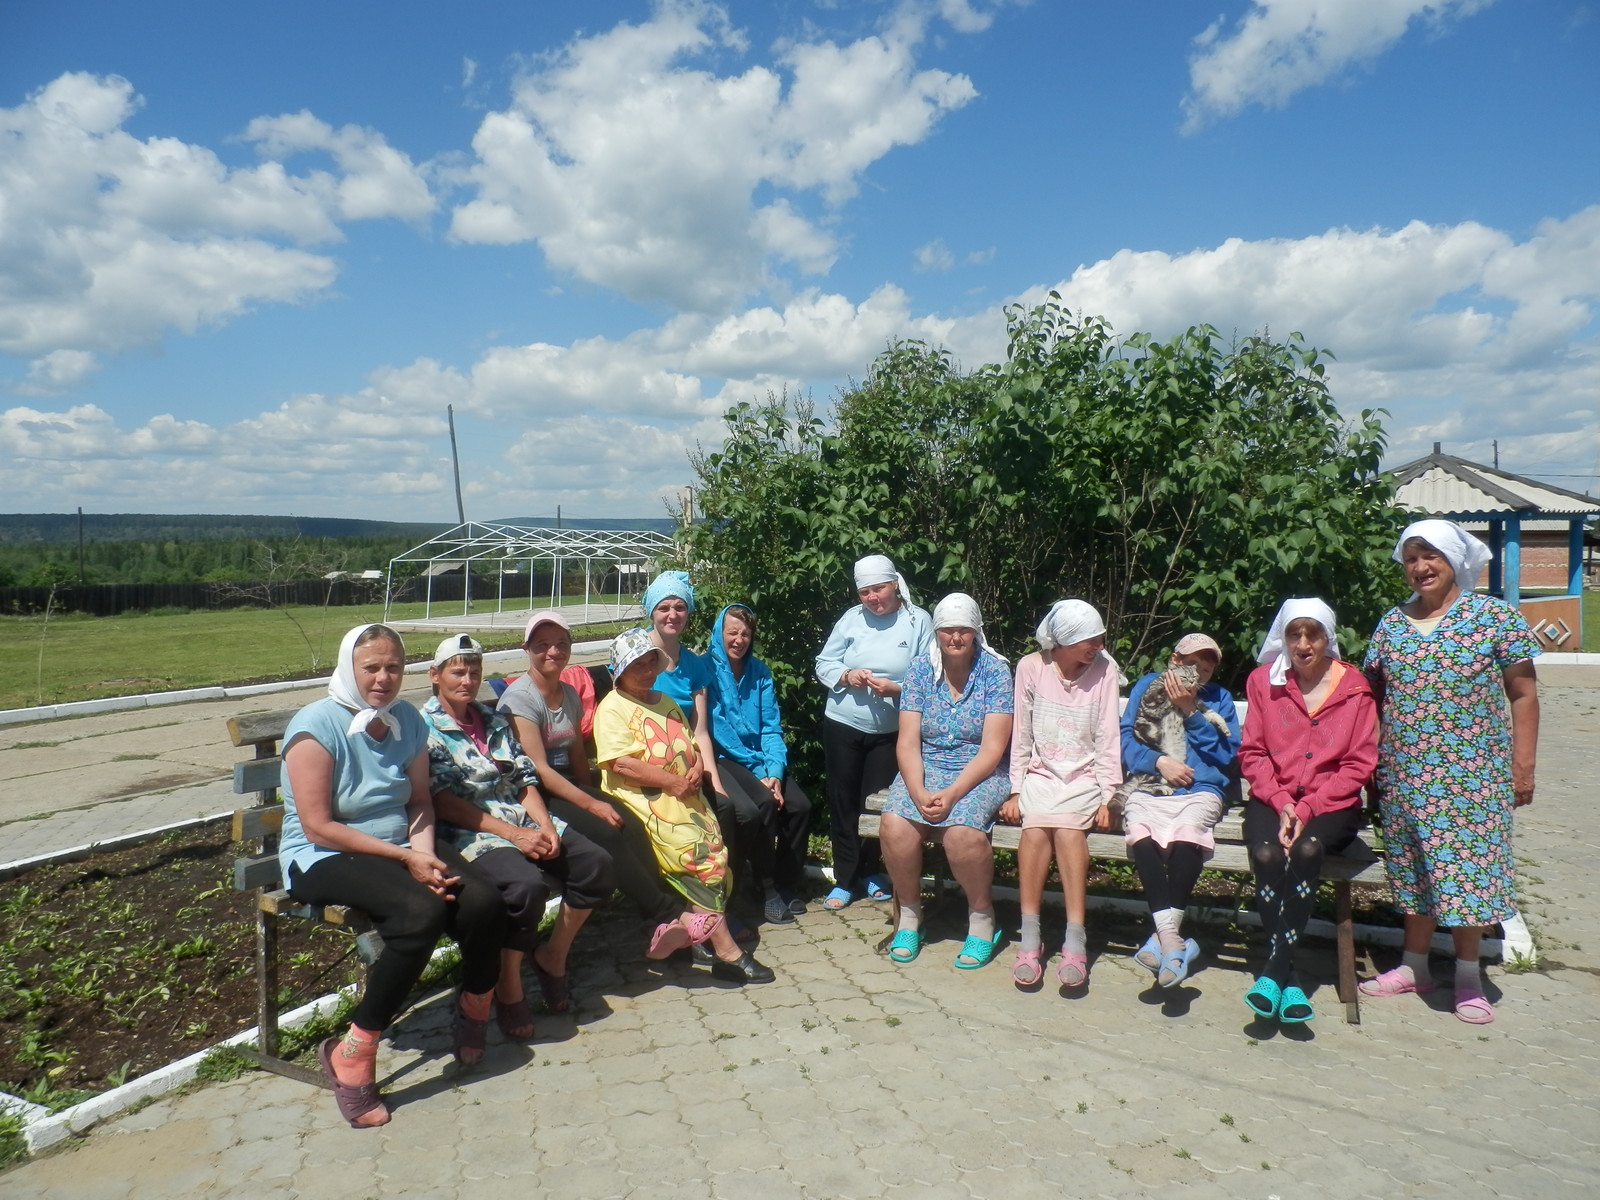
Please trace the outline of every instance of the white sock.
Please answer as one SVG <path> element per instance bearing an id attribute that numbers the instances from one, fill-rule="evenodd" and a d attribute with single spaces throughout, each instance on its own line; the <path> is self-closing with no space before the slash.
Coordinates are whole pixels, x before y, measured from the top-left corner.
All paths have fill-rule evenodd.
<path id="1" fill-rule="evenodd" d="M 1152 918 L 1160 947 L 1164 951 L 1169 952 L 1180 948 L 1184 942 L 1181 933 L 1181 925 L 1184 914 L 1183 910 L 1175 908 L 1167 908 L 1153 913 Z"/>
<path id="2" fill-rule="evenodd" d="M 1401 969 L 1410 971 L 1412 983 L 1425 986 L 1431 982 L 1431 973 L 1429 959 L 1429 955 L 1427 951 L 1415 953 L 1407 951 L 1402 954 Z"/>
<path id="3" fill-rule="evenodd" d="M 1082 924 L 1069 921 L 1066 926 L 1063 948 L 1065 952 L 1076 954 L 1086 954 L 1086 927 Z"/>
<path id="4" fill-rule="evenodd" d="M 1481 976 L 1479 959 L 1475 957 L 1471 959 L 1458 958 L 1455 965 L 1455 977 L 1454 986 L 1456 990 L 1466 990 L 1481 991 Z"/>
<path id="5" fill-rule="evenodd" d="M 991 909 L 982 911 L 974 910 L 969 910 L 969 923 L 968 936 L 986 941 L 993 941 L 995 929 L 994 913 Z"/>
<path id="6" fill-rule="evenodd" d="M 1039 913 L 1029 913 L 1023 912 L 1021 916 L 1020 949 L 1024 952 L 1032 952 L 1040 950 L 1042 946 L 1041 926 Z"/>
<path id="7" fill-rule="evenodd" d="M 908 906 L 902 905 L 897 907 L 899 915 L 897 929 L 919 933 L 922 913 L 920 906 Z"/>

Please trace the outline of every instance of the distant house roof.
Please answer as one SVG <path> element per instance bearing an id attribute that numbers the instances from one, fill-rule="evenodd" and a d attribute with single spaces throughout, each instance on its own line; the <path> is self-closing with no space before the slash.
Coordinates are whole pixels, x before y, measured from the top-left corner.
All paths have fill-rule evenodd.
<path id="1" fill-rule="evenodd" d="M 1454 519 L 1473 518 L 1482 519 L 1513 515 L 1581 516 L 1600 513 L 1600 499 L 1441 453 L 1436 442 L 1433 453 L 1400 467 L 1392 472 L 1397 484 L 1397 502 L 1407 507 Z"/>

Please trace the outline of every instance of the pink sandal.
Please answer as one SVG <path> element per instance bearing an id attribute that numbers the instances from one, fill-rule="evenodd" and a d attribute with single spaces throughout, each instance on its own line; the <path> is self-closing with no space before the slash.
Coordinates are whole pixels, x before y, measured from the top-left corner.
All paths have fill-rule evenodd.
<path id="1" fill-rule="evenodd" d="M 1063 986 L 1070 988 L 1078 988 L 1086 985 L 1088 981 L 1088 962 L 1086 953 L 1074 953 L 1063 950 L 1057 973 L 1058 982 Z"/>
<path id="2" fill-rule="evenodd" d="M 1362 981 L 1358 985 L 1359 991 L 1364 995 L 1370 997 L 1389 997 L 1407 994 L 1425 994 L 1434 990 L 1434 984 L 1430 981 L 1416 981 L 1404 967 L 1397 967 L 1381 973 L 1371 979 Z"/>
<path id="3" fill-rule="evenodd" d="M 1494 1022 L 1495 1016 L 1493 1008 L 1487 999 L 1477 987 L 1457 988 L 1454 997 L 1454 1011 L 1457 1018 L 1466 1023 L 1476 1025 L 1484 1025 Z"/>
<path id="4" fill-rule="evenodd" d="M 646 953 L 649 959 L 659 961 L 667 958 L 677 951 L 690 945 L 690 935 L 681 922 L 676 920 L 659 924 L 653 934 Z"/>
<path id="5" fill-rule="evenodd" d="M 699 945 L 708 940 L 722 924 L 724 919 L 723 914 L 713 913 L 691 912 L 685 913 L 681 919 L 682 927 L 687 931 L 691 945 Z"/>
<path id="6" fill-rule="evenodd" d="M 1014 984 L 1021 988 L 1030 988 L 1039 984 L 1043 977 L 1043 967 L 1041 962 L 1043 951 L 1041 947 L 1030 950 L 1024 950 L 1019 948 L 1016 952 L 1012 975 Z"/>

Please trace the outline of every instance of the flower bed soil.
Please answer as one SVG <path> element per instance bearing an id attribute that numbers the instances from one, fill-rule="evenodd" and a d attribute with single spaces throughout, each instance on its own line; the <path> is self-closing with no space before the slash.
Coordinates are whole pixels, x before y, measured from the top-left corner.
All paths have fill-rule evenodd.
<path id="1" fill-rule="evenodd" d="M 0 1089 L 57 1109 L 255 1026 L 253 894 L 232 889 L 232 862 L 243 850 L 221 821 L 80 861 L 36 869 L 0 885 Z M 359 977 L 348 936 L 304 922 L 284 922 L 280 939 L 280 1007 L 287 1009 L 352 982 Z"/>

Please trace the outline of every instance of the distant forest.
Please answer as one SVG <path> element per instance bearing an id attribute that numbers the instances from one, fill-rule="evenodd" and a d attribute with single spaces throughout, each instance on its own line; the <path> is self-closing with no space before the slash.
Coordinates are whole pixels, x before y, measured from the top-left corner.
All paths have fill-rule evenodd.
<path id="1" fill-rule="evenodd" d="M 202 582 L 319 577 L 331 571 L 383 570 L 395 556 L 454 526 L 434 523 L 405 523 L 329 518 L 220 515 L 83 514 L 83 582 L 89 584 Z M 38 586 L 79 582 L 78 518 L 76 514 L 0 514 L 0 586 Z M 562 522 L 568 528 L 671 528 L 671 519 L 567 519 Z M 529 526 L 554 526 L 555 518 L 512 518 L 507 523 Z"/>

